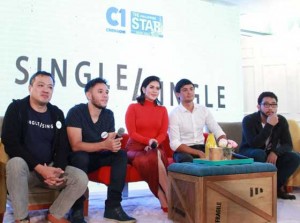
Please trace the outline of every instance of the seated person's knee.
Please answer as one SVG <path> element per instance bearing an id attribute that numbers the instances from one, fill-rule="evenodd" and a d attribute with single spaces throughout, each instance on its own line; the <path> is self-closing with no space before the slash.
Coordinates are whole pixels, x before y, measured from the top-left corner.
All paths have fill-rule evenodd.
<path id="1" fill-rule="evenodd" d="M 19 174 L 17 173 L 23 170 L 29 168 L 26 162 L 23 158 L 19 157 L 16 157 L 9 159 L 6 165 L 6 169 L 9 170 L 14 171 L 15 174 Z"/>
<path id="2" fill-rule="evenodd" d="M 124 150 L 120 149 L 116 154 L 118 155 L 114 158 L 118 161 L 116 162 L 122 162 L 127 163 L 127 152 Z"/>
<path id="3" fill-rule="evenodd" d="M 291 152 L 290 151 L 289 160 L 289 161 L 295 164 L 300 165 L 300 154 L 299 153 Z"/>
<path id="4" fill-rule="evenodd" d="M 189 154 L 185 153 L 183 153 L 175 152 L 173 156 L 174 161 L 178 163 L 185 162 L 193 162 L 193 156 Z"/>
<path id="5" fill-rule="evenodd" d="M 70 165 L 78 168 L 86 172 L 88 171 L 89 159 L 89 154 L 86 152 L 73 152 L 70 156 Z"/>
<path id="6" fill-rule="evenodd" d="M 267 155 L 265 151 L 263 150 L 257 150 L 253 153 L 253 157 L 254 161 L 259 162 L 266 162 L 267 158 Z"/>

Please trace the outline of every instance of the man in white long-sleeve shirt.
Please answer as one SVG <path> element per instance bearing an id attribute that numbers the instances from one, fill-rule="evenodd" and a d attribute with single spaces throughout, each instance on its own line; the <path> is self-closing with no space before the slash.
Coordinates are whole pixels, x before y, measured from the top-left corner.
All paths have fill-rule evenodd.
<path id="1" fill-rule="evenodd" d="M 195 89 L 194 85 L 190 80 L 186 79 L 182 79 L 175 85 L 175 94 L 178 99 L 179 97 L 180 104 L 170 112 L 169 117 L 169 128 L 170 146 L 173 151 L 175 151 L 173 157 L 175 162 L 192 162 L 194 158 L 205 158 L 204 148 L 205 148 L 204 142 L 205 140 L 203 133 L 204 125 L 213 133 L 217 140 L 217 142 L 222 138 L 226 139 L 226 135 L 218 124 L 209 110 L 204 106 L 194 103 L 193 101 L 195 97 Z"/>

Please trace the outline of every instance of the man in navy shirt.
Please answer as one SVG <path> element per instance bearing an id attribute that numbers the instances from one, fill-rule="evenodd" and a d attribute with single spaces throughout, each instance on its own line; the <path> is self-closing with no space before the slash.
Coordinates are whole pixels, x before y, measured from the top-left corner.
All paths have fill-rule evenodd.
<path id="1" fill-rule="evenodd" d="M 49 73 L 43 71 L 39 71 L 30 78 L 29 85 L 29 91 L 30 95 L 20 100 L 14 100 L 8 107 L 4 117 L 1 139 L 10 158 L 6 166 L 6 173 L 7 187 L 14 211 L 15 222 L 29 223 L 28 208 L 28 193 L 30 187 L 47 187 L 59 190 L 60 194 L 49 209 L 49 213 L 47 217 L 48 222 L 57 223 L 64 223 L 69 222 L 64 217 L 74 203 L 85 191 L 87 187 L 88 179 L 85 173 L 81 170 L 67 165 L 68 161 L 68 155 L 70 152 L 63 112 L 57 107 L 49 103 L 52 96 L 54 85 L 54 77 Z"/>

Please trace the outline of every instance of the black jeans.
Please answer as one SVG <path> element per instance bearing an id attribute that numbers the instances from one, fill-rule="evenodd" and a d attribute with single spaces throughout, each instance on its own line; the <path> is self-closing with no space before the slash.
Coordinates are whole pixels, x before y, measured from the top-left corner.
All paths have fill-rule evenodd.
<path id="1" fill-rule="evenodd" d="M 277 170 L 277 187 L 278 189 L 285 185 L 288 179 L 295 171 L 298 167 L 300 163 L 300 155 L 294 152 L 286 152 L 279 156 L 278 156 L 276 164 Z M 251 148 L 240 148 L 239 153 L 246 156 L 254 159 L 254 161 L 259 162 L 266 162 L 268 154 L 265 150 L 261 149 Z"/>
<path id="2" fill-rule="evenodd" d="M 185 162 L 193 162 L 194 157 L 195 158 L 199 158 L 199 157 L 192 155 L 188 153 L 181 152 L 177 152 L 175 151 L 173 155 L 173 157 L 174 161 L 178 163 Z M 205 145 L 201 144 L 196 145 L 188 146 L 190 147 L 197 150 L 202 150 L 200 151 L 205 152 Z"/>
<path id="3" fill-rule="evenodd" d="M 111 166 L 110 183 L 108 186 L 107 194 L 107 198 L 105 202 L 105 208 L 113 208 L 117 207 L 121 205 L 122 197 L 122 191 L 124 187 L 125 183 L 126 172 L 127 162 L 127 155 L 124 150 L 120 150 L 117 152 L 106 151 L 90 153 L 86 152 L 73 152 L 70 157 L 70 164 L 88 173 L 92 172 L 103 166 Z M 84 200 L 83 198 L 79 198 L 75 203 L 73 207 L 80 205 Z"/>

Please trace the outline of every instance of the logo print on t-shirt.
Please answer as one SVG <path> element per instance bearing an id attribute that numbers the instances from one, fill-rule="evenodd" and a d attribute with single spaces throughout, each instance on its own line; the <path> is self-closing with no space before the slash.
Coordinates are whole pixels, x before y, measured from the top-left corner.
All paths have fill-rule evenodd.
<path id="1" fill-rule="evenodd" d="M 38 121 L 32 120 L 28 120 L 28 123 L 33 126 L 38 126 L 39 128 L 48 129 L 53 129 L 53 124 L 46 124 Z"/>

